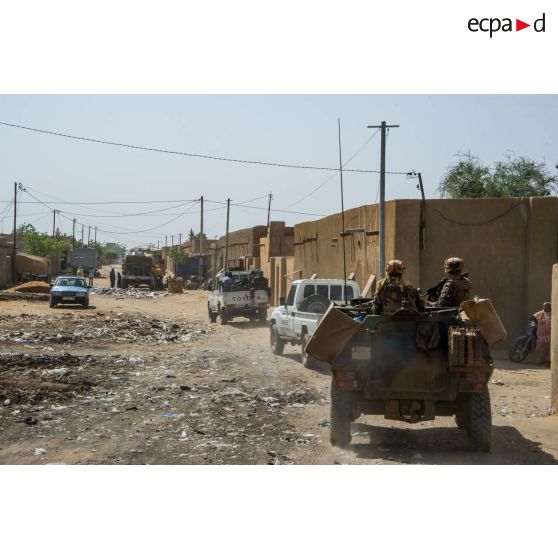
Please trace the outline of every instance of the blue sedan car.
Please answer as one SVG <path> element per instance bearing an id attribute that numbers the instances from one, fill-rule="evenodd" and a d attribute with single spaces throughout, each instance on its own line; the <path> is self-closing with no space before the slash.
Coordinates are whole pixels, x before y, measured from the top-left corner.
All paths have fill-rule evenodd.
<path id="1" fill-rule="evenodd" d="M 62 276 L 57 278 L 51 289 L 50 294 L 49 306 L 53 308 L 60 304 L 80 304 L 85 308 L 89 308 L 89 296 L 88 287 L 83 277 L 75 276 Z"/>

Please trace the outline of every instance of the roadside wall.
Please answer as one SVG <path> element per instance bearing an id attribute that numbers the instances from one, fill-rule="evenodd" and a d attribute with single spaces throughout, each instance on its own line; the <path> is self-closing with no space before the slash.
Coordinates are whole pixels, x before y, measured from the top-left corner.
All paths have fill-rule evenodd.
<path id="1" fill-rule="evenodd" d="M 7 286 L 11 284 L 12 277 L 11 276 L 11 266 L 10 249 L 6 246 L 0 246 L 0 289 Z"/>
<path id="2" fill-rule="evenodd" d="M 558 264 L 553 265 L 552 290 L 552 313 L 551 336 L 551 373 L 552 377 L 551 384 L 551 414 L 558 412 L 558 309 Z"/>
<path id="3" fill-rule="evenodd" d="M 463 257 L 472 282 L 474 295 L 490 298 L 501 317 L 511 339 L 523 332 L 528 317 L 550 298 L 552 266 L 558 259 L 558 199 L 554 197 L 542 198 L 510 198 L 449 200 L 443 199 L 427 200 L 423 207 L 421 200 L 395 200 L 386 203 L 386 261 L 393 258 L 403 259 L 407 266 L 407 279 L 424 291 L 443 277 L 443 260 L 451 256 Z M 335 214 L 325 218 L 295 225 L 295 269 L 301 269 L 303 278 L 315 273 L 321 278 L 342 278 L 343 272 L 341 214 Z M 347 259 L 347 275 L 354 271 L 356 280 L 362 287 L 371 273 L 378 274 L 378 236 L 356 233 L 345 238 Z M 371 232 L 378 231 L 378 205 L 369 205 L 348 210 L 345 215 L 345 228 L 363 227 Z M 421 242 L 421 211 L 424 222 L 424 234 Z"/>

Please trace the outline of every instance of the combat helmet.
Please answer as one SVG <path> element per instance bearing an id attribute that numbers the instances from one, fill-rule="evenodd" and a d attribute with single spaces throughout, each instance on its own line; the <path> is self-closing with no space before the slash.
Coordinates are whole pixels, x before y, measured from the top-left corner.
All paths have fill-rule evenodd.
<path id="1" fill-rule="evenodd" d="M 444 271 L 447 273 L 452 273 L 456 274 L 462 272 L 464 268 L 464 263 L 462 258 L 456 257 L 451 257 L 446 259 L 444 263 Z"/>
<path id="2" fill-rule="evenodd" d="M 391 260 L 387 262 L 385 270 L 387 275 L 401 275 L 406 271 L 406 267 L 403 261 L 399 260 Z"/>

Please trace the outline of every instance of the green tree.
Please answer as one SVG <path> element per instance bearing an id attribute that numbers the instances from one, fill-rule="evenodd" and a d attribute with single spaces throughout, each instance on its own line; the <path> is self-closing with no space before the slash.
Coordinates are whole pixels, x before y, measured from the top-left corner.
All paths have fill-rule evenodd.
<path id="1" fill-rule="evenodd" d="M 17 228 L 17 233 L 23 236 L 26 253 L 33 255 L 45 257 L 54 255 L 59 256 L 65 251 L 72 247 L 67 241 L 54 238 L 47 234 L 39 232 L 32 224 L 24 223 Z"/>
<path id="2" fill-rule="evenodd" d="M 506 197 L 531 197 L 550 196 L 556 191 L 558 184 L 558 175 L 550 173 L 546 168 L 544 163 L 539 163 L 526 157 L 512 157 L 508 156 L 505 160 L 494 163 L 493 168 L 485 165 L 476 157 L 468 153 L 459 155 L 460 159 L 457 164 L 450 168 L 442 180 L 438 189 L 442 198 L 473 198 Z"/>

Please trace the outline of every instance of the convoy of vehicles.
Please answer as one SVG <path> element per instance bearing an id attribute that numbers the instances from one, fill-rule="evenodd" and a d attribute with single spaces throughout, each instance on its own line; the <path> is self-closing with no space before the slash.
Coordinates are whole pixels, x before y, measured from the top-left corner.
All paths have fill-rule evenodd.
<path id="1" fill-rule="evenodd" d="M 151 290 L 155 290 L 157 283 L 154 267 L 154 259 L 152 255 L 141 252 L 130 253 L 125 256 L 122 268 L 122 288 L 125 289 L 131 286 L 136 287 L 147 287 Z"/>
<path id="2" fill-rule="evenodd" d="M 211 322 L 215 323 L 220 316 L 221 324 L 225 324 L 238 316 L 248 317 L 252 320 L 258 319 L 260 323 L 265 323 L 267 319 L 267 313 L 269 305 L 269 291 L 267 287 L 260 288 L 254 287 L 249 271 L 228 271 L 231 277 L 230 286 L 223 287 L 223 280 L 225 276 L 225 270 L 216 275 L 208 290 L 211 291 L 208 297 L 208 314 Z"/>
<path id="3" fill-rule="evenodd" d="M 314 359 L 306 353 L 306 346 L 324 314 L 332 302 L 340 304 L 360 297 L 360 290 L 358 284 L 354 281 L 346 281 L 346 292 L 344 292 L 345 281 L 338 279 L 307 279 L 294 281 L 286 299 L 282 305 L 273 310 L 270 322 L 270 342 L 273 354 L 279 355 L 283 353 L 285 345 L 289 343 L 293 346 L 300 346 L 302 361 L 305 367 L 312 368 L 315 364 Z"/>
<path id="4" fill-rule="evenodd" d="M 54 309 L 58 304 L 78 304 L 85 308 L 89 308 L 89 290 L 84 277 L 66 275 L 58 277 L 50 289 L 49 306 Z"/>

